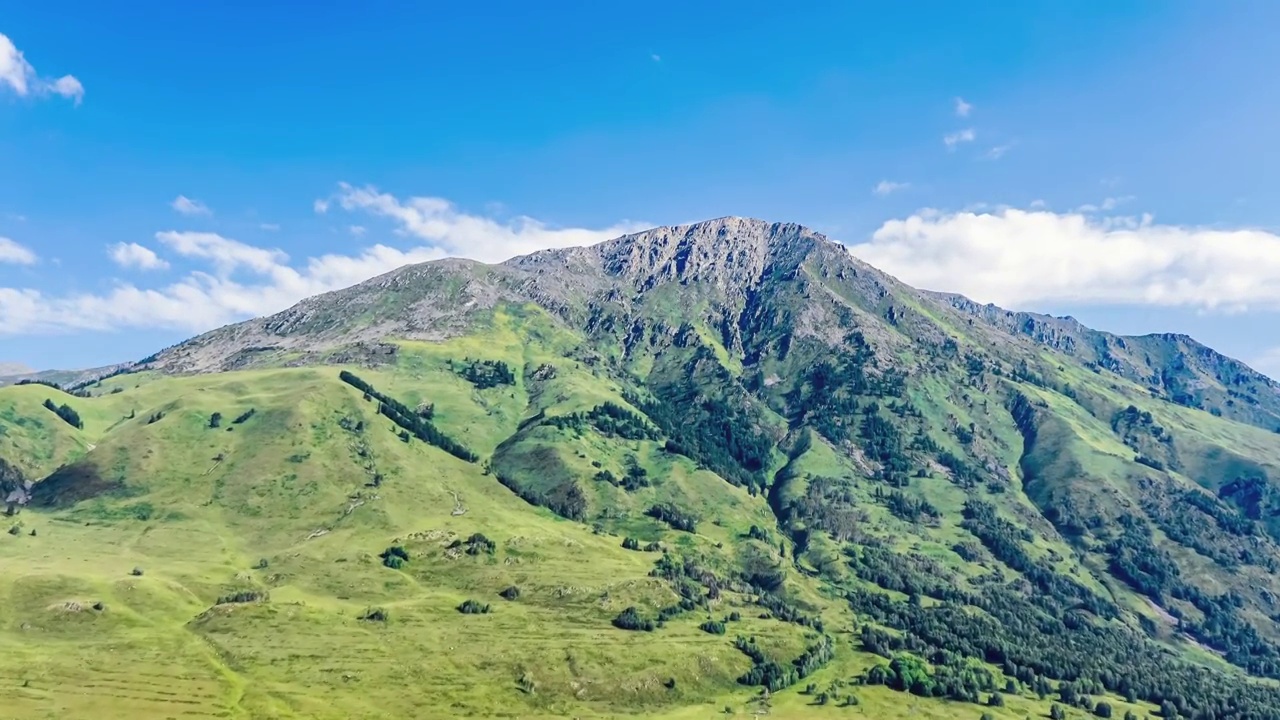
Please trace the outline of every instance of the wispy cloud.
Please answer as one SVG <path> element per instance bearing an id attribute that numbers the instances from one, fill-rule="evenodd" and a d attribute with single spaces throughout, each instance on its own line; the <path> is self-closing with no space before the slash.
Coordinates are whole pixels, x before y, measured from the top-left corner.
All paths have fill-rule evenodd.
<path id="1" fill-rule="evenodd" d="M 0 86 L 6 86 L 19 97 L 56 95 L 73 100 L 77 106 L 83 101 L 84 87 L 78 79 L 71 75 L 54 78 L 41 77 L 8 36 L 0 33 Z"/>
<path id="2" fill-rule="evenodd" d="M 0 237 L 0 263 L 24 265 L 32 265 L 36 263 L 38 259 L 37 255 L 29 249 L 13 240 L 6 237 Z"/>
<path id="3" fill-rule="evenodd" d="M 397 268 L 453 255 L 494 261 L 544 248 L 588 244 L 648 227 L 637 223 L 621 223 L 598 229 L 554 227 L 533 218 L 521 217 L 508 221 L 463 212 L 444 199 L 423 197 L 399 198 L 373 190 L 342 185 L 332 199 L 333 208 L 391 220 L 410 243 L 402 248 L 376 244 L 350 254 L 331 254 L 295 261 L 279 249 L 254 245 L 215 233 L 164 230 L 154 236 L 166 251 L 199 267 L 170 284 L 146 287 L 119 279 L 109 292 L 90 294 L 54 294 L 28 288 L 0 288 L 0 337 L 76 331 L 107 331 L 125 328 L 167 328 L 197 333 L 246 318 L 278 312 L 309 296 L 349 286 Z M 137 250 L 129 249 L 121 252 L 141 257 Z"/>
<path id="4" fill-rule="evenodd" d="M 955 103 L 954 108 L 956 117 L 964 118 L 969 116 L 974 107 L 972 104 L 967 102 L 962 97 L 956 97 L 954 101 Z"/>
<path id="5" fill-rule="evenodd" d="M 358 237 L 362 237 L 366 234 L 367 230 L 365 227 L 358 225 L 349 225 L 348 230 L 353 236 Z"/>
<path id="6" fill-rule="evenodd" d="M 658 54 L 653 52 L 650 56 L 652 61 L 655 62 L 660 62 L 662 61 L 662 57 Z"/>
<path id="7" fill-rule="evenodd" d="M 943 138 L 943 142 L 950 151 L 960 144 L 972 142 L 976 139 L 976 131 L 972 128 L 967 128 L 947 134 Z"/>
<path id="8" fill-rule="evenodd" d="M 173 210 L 181 214 L 189 216 L 208 216 L 212 215 L 211 209 L 201 201 L 186 197 L 185 195 L 178 195 L 170 204 Z"/>
<path id="9" fill-rule="evenodd" d="M 1082 205 L 1076 208 L 1076 213 L 1089 214 L 1103 212 L 1108 212 L 1114 210 L 1120 206 L 1134 200 L 1135 196 L 1129 195 L 1116 197 L 1107 197 L 1098 204 L 1088 203 Z"/>
<path id="10" fill-rule="evenodd" d="M 263 223 L 259 225 L 259 228 L 265 231 L 270 231 L 272 232 L 280 230 L 281 226 L 276 223 Z"/>
<path id="11" fill-rule="evenodd" d="M 1176 306 L 1236 311 L 1257 307 L 1280 310 L 1280 235 L 1259 229 L 1224 230 L 1154 223 L 1152 216 L 1128 217 L 1003 208 L 991 211 L 950 213 L 932 210 L 884 223 L 868 242 L 850 248 L 856 256 L 918 287 L 962 293 L 976 300 L 1014 307 L 1043 302 Z"/>
<path id="12" fill-rule="evenodd" d="M 603 229 L 557 228 L 525 215 L 503 220 L 461 212 L 453 203 L 439 197 L 410 197 L 403 200 L 369 186 L 359 188 L 341 182 L 335 195 L 314 202 L 318 212 L 329 212 L 335 205 L 347 212 L 360 212 L 390 220 L 396 224 L 401 233 L 428 241 L 430 245 L 447 253 L 493 262 L 545 248 L 587 245 L 647 228 L 644 223 L 622 222 Z"/>
<path id="13" fill-rule="evenodd" d="M 124 268 L 134 268 L 142 270 L 161 270 L 169 268 L 169 263 L 161 258 L 151 249 L 136 243 L 120 243 L 109 248 L 109 255 L 116 264 Z"/>
<path id="14" fill-rule="evenodd" d="M 998 160 L 1001 158 L 1010 150 L 1015 146 L 1016 142 L 1010 142 L 1005 144 L 994 146 L 988 149 L 983 155 L 983 159 L 990 160 Z"/>
<path id="15" fill-rule="evenodd" d="M 907 182 L 899 182 L 887 180 L 882 180 L 872 188 L 872 193 L 877 196 L 884 197 L 898 191 L 905 190 L 911 187 L 911 183 Z"/>

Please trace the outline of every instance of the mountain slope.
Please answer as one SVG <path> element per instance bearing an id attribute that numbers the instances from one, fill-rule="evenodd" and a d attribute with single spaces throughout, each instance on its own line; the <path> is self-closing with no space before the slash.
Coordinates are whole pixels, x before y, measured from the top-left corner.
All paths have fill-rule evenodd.
<path id="1" fill-rule="evenodd" d="M 12 576 L 2 630 L 20 651 L 0 664 L 0 676 L 29 680 L 20 716 L 88 711 L 60 694 L 77 664 L 95 666 L 115 647 L 136 678 L 97 676 L 102 695 L 87 701 L 165 717 L 174 707 L 144 679 L 181 673 L 199 710 L 252 717 L 629 715 L 698 717 L 771 705 L 793 717 L 851 704 L 874 717 L 977 717 L 981 701 L 995 717 L 1102 712 L 1274 718 L 1280 692 L 1262 678 L 1280 679 L 1280 544 L 1280 414 L 1274 382 L 1179 335 L 1125 338 L 908 287 L 799 225 L 729 218 L 644 232 L 585 248 L 545 251 L 492 266 L 452 260 L 413 266 L 181 344 L 84 387 L 85 399 L 35 385 L 0 389 L 0 456 L 39 483 L 0 559 Z M 42 404 L 74 408 L 79 429 Z M 165 647 L 181 669 L 156 664 Z M 915 694 L 915 707 L 894 699 L 897 690 Z"/>

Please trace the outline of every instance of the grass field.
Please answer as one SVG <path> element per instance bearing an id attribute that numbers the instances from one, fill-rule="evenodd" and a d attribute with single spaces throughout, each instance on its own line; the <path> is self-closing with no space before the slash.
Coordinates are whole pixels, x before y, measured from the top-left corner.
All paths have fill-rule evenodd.
<path id="1" fill-rule="evenodd" d="M 708 612 L 689 612 L 652 633 L 618 631 L 610 621 L 628 606 L 651 614 L 677 599 L 669 585 L 648 575 L 660 554 L 625 550 L 621 538 L 631 536 L 732 566 L 738 541 L 752 525 L 773 529 L 769 504 L 647 441 L 625 441 L 588 432 L 543 428 L 519 437 L 516 450 L 556 462 L 524 467 L 530 483 L 552 470 L 589 479 L 597 463 L 618 473 L 630 455 L 656 479 L 653 486 L 631 493 L 606 485 L 589 487 L 589 507 L 609 511 L 596 529 L 524 503 L 484 469 L 416 441 L 405 443 L 358 391 L 338 380 L 338 367 L 250 371 L 193 377 L 126 375 L 104 381 L 87 400 L 37 386 L 0 388 L 0 454 L 24 459 L 24 469 L 39 477 L 67 464 L 107 495 L 87 496 L 83 481 L 56 486 L 56 509 L 24 511 L 0 539 L 0 683 L 7 691 L 0 713 L 5 718 L 297 718 L 598 717 L 707 718 L 736 716 L 910 718 L 1046 717 L 1050 704 L 1024 692 L 1009 693 L 1005 707 L 989 709 L 853 685 L 853 678 L 882 659 L 857 649 L 853 618 L 829 585 L 789 572 L 789 592 L 817 609 L 836 641 L 836 660 L 797 686 L 767 698 L 735 681 L 751 664 L 733 645 L 735 635 L 751 636 L 781 660 L 798 656 L 812 639 L 811 630 L 763 618 L 747 596 L 729 591 L 712 604 L 711 617 L 743 614 L 722 637 L 698 629 Z M 430 401 L 440 428 L 487 459 L 538 411 L 556 415 L 623 400 L 617 380 L 565 356 L 573 343 L 537 318 L 498 315 L 486 336 L 441 344 L 404 344 L 397 366 L 355 372 L 411 407 Z M 965 496 L 936 474 L 909 489 L 944 509 L 945 521 L 927 531 L 909 527 L 865 496 L 871 530 L 969 572 L 950 547 L 963 536 L 956 519 Z M 555 375 L 533 386 L 521 371 L 514 384 L 478 391 L 449 366 L 468 357 L 501 360 L 523 371 L 554 363 Z M 850 459 L 821 443 L 792 463 L 792 493 L 802 494 L 807 475 L 857 475 Z M 1099 458 L 1126 451 L 1083 411 L 1063 406 L 1061 415 Z M 643 515 L 646 506 L 676 500 L 702 517 L 697 533 L 681 533 Z M 77 431 L 40 406 L 47 397 L 73 406 L 86 422 Z M 1008 427 L 989 441 L 1014 468 L 1023 448 Z M 467 554 L 450 545 L 479 532 L 495 543 L 492 553 Z M 411 557 L 401 569 L 385 568 L 378 554 L 397 544 Z M 838 544 L 819 539 L 801 562 L 840 556 Z M 490 614 L 464 615 L 456 608 L 468 599 L 492 606 Z M 921 407 L 939 417 L 956 407 L 921 396 Z M 1071 557 L 1071 549 L 1039 538 L 1040 550 Z M 218 603 L 234 593 L 260 593 L 255 602 Z M 804 690 L 810 683 L 833 700 L 824 706 Z M 1112 698 L 1117 712 L 1155 713 Z M 514 602 L 498 595 L 513 585 L 521 590 Z M 386 621 L 361 619 L 375 608 L 385 612 Z M 1206 420 L 1208 434 L 1235 430 Z"/>

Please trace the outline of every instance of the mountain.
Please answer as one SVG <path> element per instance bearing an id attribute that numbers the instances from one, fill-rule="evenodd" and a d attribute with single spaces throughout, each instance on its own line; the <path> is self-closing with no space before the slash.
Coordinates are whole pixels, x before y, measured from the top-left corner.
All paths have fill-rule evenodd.
<path id="1" fill-rule="evenodd" d="M 795 718 L 860 713 L 870 717 L 1280 717 L 1280 385 L 1184 336 L 1115 337 L 1064 318 L 1018 313 L 908 286 L 851 256 L 845 248 L 799 225 L 725 218 L 686 226 L 657 228 L 589 247 L 545 251 L 493 265 L 452 259 L 407 267 L 264 318 L 219 329 L 92 379 L 71 395 L 41 384 L 0 388 L 0 453 L 9 486 L 37 480 L 0 547 L 0 633 L 10 652 L 0 657 L 15 717 L 168 717 L 190 712 L 245 717 L 706 717 L 767 711 Z"/>

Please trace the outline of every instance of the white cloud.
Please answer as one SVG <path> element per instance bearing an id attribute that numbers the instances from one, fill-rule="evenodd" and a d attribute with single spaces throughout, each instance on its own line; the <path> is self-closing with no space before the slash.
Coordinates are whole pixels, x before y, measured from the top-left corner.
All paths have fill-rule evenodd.
<path id="1" fill-rule="evenodd" d="M 1082 205 L 1076 208 L 1075 212 L 1083 214 L 1091 214 L 1101 212 L 1109 212 L 1126 203 L 1131 202 L 1136 196 L 1128 195 L 1127 196 L 1111 197 L 1107 197 L 1098 204 L 1088 203 Z"/>
<path id="2" fill-rule="evenodd" d="M 367 231 L 365 227 L 358 225 L 351 225 L 348 229 L 351 234 L 356 237 L 361 237 L 365 235 Z"/>
<path id="3" fill-rule="evenodd" d="M 23 265 L 31 265 L 36 263 L 38 259 L 37 255 L 32 251 L 24 246 L 8 238 L 0 236 L 0 263 L 16 264 Z"/>
<path id="4" fill-rule="evenodd" d="M 662 58 L 659 54 L 654 53 L 650 55 L 653 62 L 661 62 Z"/>
<path id="5" fill-rule="evenodd" d="M 998 160 L 1003 157 L 1006 153 L 1014 147 L 1015 143 L 1011 142 L 1006 144 L 990 147 L 983 155 L 983 159 L 994 160 Z"/>
<path id="6" fill-rule="evenodd" d="M 281 226 L 276 223 L 263 223 L 259 225 L 259 228 L 265 231 L 279 231 Z"/>
<path id="7" fill-rule="evenodd" d="M 556 228 L 530 217 L 520 216 L 502 221 L 461 212 L 450 201 L 436 197 L 412 197 L 402 200 L 369 186 L 358 188 L 341 182 L 338 192 L 330 198 L 316 201 L 316 208 L 324 207 L 326 211 L 334 204 L 349 212 L 363 212 L 392 220 L 399 226 L 398 232 L 422 239 L 447 254 L 464 256 L 488 262 L 495 262 L 546 248 L 588 245 L 650 227 L 644 223 L 623 222 L 602 229 Z"/>
<path id="8" fill-rule="evenodd" d="M 21 97 L 54 94 L 73 100 L 78 106 L 83 99 L 84 87 L 74 76 L 67 75 L 54 79 L 40 77 L 32 66 L 8 36 L 0 33 L 0 86 L 7 85 L 11 91 Z"/>
<path id="9" fill-rule="evenodd" d="M 84 94 L 84 88 L 81 82 L 75 76 L 67 75 L 53 81 L 48 86 L 49 91 L 66 98 L 74 100 L 75 104 L 78 105 L 82 102 Z"/>
<path id="10" fill-rule="evenodd" d="M 995 211 L 947 213 L 932 210 L 884 223 L 866 243 L 850 247 L 853 254 L 917 287 L 962 293 L 976 300 L 1016 308 L 1043 302 L 1177 306 L 1235 311 L 1251 307 L 1280 308 L 1280 235 L 1257 229 L 1224 230 L 1155 224 L 1151 217 L 1096 217 L 1077 212 L 1059 214 L 1044 210 L 1031 211 L 1003 208 Z"/>
<path id="11" fill-rule="evenodd" d="M 970 103 L 966 102 L 963 98 L 957 97 L 955 99 L 955 112 L 956 116 L 961 118 L 968 117 L 973 109 L 974 106 Z"/>
<path id="12" fill-rule="evenodd" d="M 872 193 L 881 197 L 886 196 L 898 191 L 907 189 L 911 187 L 910 182 L 898 182 L 887 180 L 881 180 L 877 185 L 872 188 Z"/>
<path id="13" fill-rule="evenodd" d="M 184 195 L 179 195 L 171 202 L 170 206 L 178 213 L 189 216 L 203 215 L 207 216 L 212 214 L 211 209 L 201 201 L 189 198 Z"/>
<path id="14" fill-rule="evenodd" d="M 972 142 L 976 139 L 976 131 L 972 128 L 967 128 L 945 135 L 943 141 L 948 149 L 954 149 L 958 144 Z"/>
<path id="15" fill-rule="evenodd" d="M 424 240 L 404 249 L 377 244 L 350 255 L 331 254 L 294 262 L 281 250 L 255 246 L 213 233 L 168 231 L 157 233 L 155 238 L 171 252 L 205 266 L 170 284 L 147 288 L 117 280 L 115 286 L 105 293 L 54 295 L 31 289 L 0 287 L 0 336 L 91 330 L 100 331 L 144 327 L 199 332 L 247 318 L 278 312 L 309 296 L 349 286 L 400 267 L 453 255 L 485 260 L 501 259 L 542 248 L 587 244 L 646 227 L 628 222 L 604 229 L 554 228 L 526 216 L 507 222 L 461 213 L 449 202 L 436 198 L 410 198 L 403 202 L 370 189 L 359 190 L 343 185 L 334 201 L 341 208 L 390 218 L 400 224 L 403 234 Z"/>
<path id="16" fill-rule="evenodd" d="M 125 268 L 135 268 L 143 270 L 161 270 L 169 268 L 169 263 L 162 259 L 151 249 L 135 243 L 119 243 L 109 248 L 109 255 L 115 263 Z"/>
<path id="17" fill-rule="evenodd" d="M 186 257 L 209 260 L 221 274 L 228 274 L 239 269 L 259 273 L 269 273 L 277 267 L 288 261 L 288 255 L 277 249 L 267 249 L 245 244 L 214 233 L 167 231 L 156 233 L 156 239 L 168 246 L 175 252 Z"/>

